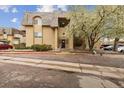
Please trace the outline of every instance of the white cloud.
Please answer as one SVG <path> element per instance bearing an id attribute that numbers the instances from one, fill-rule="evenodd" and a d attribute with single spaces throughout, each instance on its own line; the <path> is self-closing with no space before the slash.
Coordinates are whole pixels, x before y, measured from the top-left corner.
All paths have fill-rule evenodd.
<path id="1" fill-rule="evenodd" d="M 9 13 L 9 9 L 13 6 L 9 5 L 0 5 L 0 10 L 1 10 L 7 13 L 8 11 Z"/>
<path id="2" fill-rule="evenodd" d="M 18 19 L 17 18 L 13 18 L 11 21 L 11 22 L 16 23 Z"/>
<path id="3" fill-rule="evenodd" d="M 67 11 L 67 9 L 66 5 L 57 5 L 58 10 L 65 11 Z"/>
<path id="4" fill-rule="evenodd" d="M 45 5 L 41 6 L 38 6 L 37 8 L 37 12 L 53 12 L 54 10 L 54 9 L 53 5 Z"/>
<path id="5" fill-rule="evenodd" d="M 53 12 L 58 10 L 59 11 L 67 11 L 66 5 L 57 5 L 56 7 L 53 5 L 45 5 L 41 6 L 37 6 L 37 10 L 36 8 L 37 12 Z"/>
<path id="6" fill-rule="evenodd" d="M 13 8 L 12 11 L 12 13 L 17 13 L 19 11 L 15 8 Z"/>

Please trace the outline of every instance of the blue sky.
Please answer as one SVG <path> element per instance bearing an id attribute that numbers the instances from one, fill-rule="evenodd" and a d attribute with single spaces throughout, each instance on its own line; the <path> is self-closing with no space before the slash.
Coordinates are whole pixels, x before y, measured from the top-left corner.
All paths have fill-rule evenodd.
<path id="1" fill-rule="evenodd" d="M 19 28 L 21 26 L 21 22 L 24 14 L 24 12 L 28 11 L 37 12 L 51 12 L 59 10 L 66 11 L 67 11 L 67 6 L 63 5 L 53 5 L 55 6 L 51 5 L 47 6 L 48 5 L 41 5 L 43 6 L 35 5 L 12 5 L 14 6 L 10 5 L 0 5 L 0 28 L 1 26 L 4 27 L 8 27 Z M 85 6 L 89 9 L 91 9 L 95 6 Z"/>

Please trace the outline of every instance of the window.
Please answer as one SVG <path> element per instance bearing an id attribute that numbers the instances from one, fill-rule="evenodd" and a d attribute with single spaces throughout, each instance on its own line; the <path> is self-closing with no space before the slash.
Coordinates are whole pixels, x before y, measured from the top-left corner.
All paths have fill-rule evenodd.
<path id="1" fill-rule="evenodd" d="M 7 34 L 3 34 L 3 38 L 6 39 L 7 39 Z"/>
<path id="2" fill-rule="evenodd" d="M 14 39 L 13 42 L 13 44 L 19 44 L 19 40 L 18 39 Z"/>
<path id="3" fill-rule="evenodd" d="M 39 17 L 35 17 L 33 21 L 34 24 L 38 25 L 42 25 L 42 19 Z"/>
<path id="4" fill-rule="evenodd" d="M 38 20 L 34 20 L 34 24 L 38 24 Z"/>
<path id="5" fill-rule="evenodd" d="M 34 33 L 35 37 L 36 38 L 42 38 L 42 33 L 40 32 L 36 32 Z"/>

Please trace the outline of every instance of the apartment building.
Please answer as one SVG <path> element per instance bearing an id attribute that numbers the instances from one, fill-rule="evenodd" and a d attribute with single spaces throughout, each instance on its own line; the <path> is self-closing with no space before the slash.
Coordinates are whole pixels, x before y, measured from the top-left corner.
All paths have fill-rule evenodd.
<path id="1" fill-rule="evenodd" d="M 25 32 L 23 31 L 17 30 L 19 29 L 5 27 L 0 27 L 0 43 L 9 43 L 11 45 L 19 45 L 21 43 L 25 43 L 25 40 L 23 40 L 25 36 Z"/>
<path id="2" fill-rule="evenodd" d="M 62 12 L 26 12 L 24 15 L 23 19 L 22 24 L 25 29 L 26 33 L 26 46 L 29 47 L 35 44 L 44 44 L 51 45 L 53 49 L 57 50 L 58 49 L 73 49 L 73 35 L 69 36 L 66 34 L 68 34 L 65 28 L 69 22 L 69 21 L 66 16 L 67 16 L 67 14 Z"/>

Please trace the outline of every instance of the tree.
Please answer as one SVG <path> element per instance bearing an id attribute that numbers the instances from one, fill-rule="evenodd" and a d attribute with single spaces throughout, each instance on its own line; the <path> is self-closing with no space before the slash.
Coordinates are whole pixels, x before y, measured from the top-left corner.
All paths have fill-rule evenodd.
<path id="1" fill-rule="evenodd" d="M 72 12 L 69 13 L 69 16 L 70 22 L 67 27 L 67 31 L 68 31 L 72 34 L 74 34 L 78 36 L 81 36 L 82 38 L 86 38 L 86 39 L 88 42 L 89 50 L 92 51 L 96 43 L 103 37 L 107 35 L 109 31 L 106 29 L 110 29 L 107 27 L 109 27 L 108 20 L 111 15 L 112 14 L 117 10 L 116 6 L 95 6 L 97 7 L 93 10 L 95 11 L 88 11 L 85 7 L 81 6 L 71 6 L 70 8 Z"/>
<path id="2" fill-rule="evenodd" d="M 114 41 L 114 46 L 113 50 L 116 51 L 118 42 L 120 38 L 124 36 L 124 6 L 119 6 L 121 5 L 117 6 L 117 7 L 116 11 L 112 14 L 111 19 L 112 20 L 114 21 L 112 22 L 113 24 L 111 28 L 112 32 L 111 30 L 111 34 L 107 34 L 110 36 L 108 37 L 115 38 Z"/>

